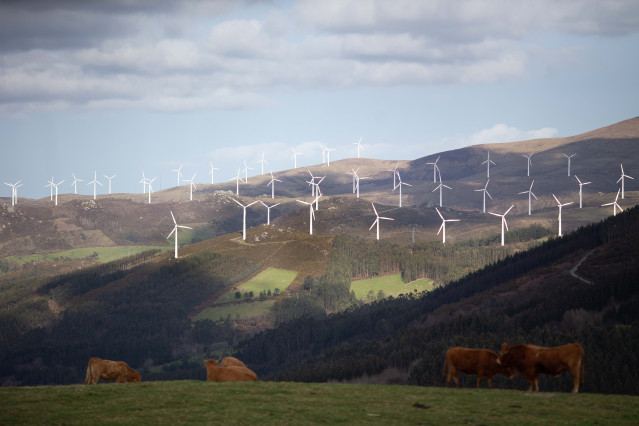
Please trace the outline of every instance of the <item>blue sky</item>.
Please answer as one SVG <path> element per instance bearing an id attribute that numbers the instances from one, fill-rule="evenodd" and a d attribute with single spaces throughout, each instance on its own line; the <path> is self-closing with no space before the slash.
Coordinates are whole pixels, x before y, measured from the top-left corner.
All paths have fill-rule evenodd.
<path id="1" fill-rule="evenodd" d="M 260 172 L 258 161 L 264 152 L 267 172 L 293 168 L 292 147 L 299 151 L 298 167 L 321 163 L 321 143 L 333 149 L 331 161 L 357 156 L 355 143 L 362 137 L 362 157 L 410 160 L 443 151 L 479 143 L 508 142 L 540 137 L 571 136 L 639 115 L 639 2 L 630 0 L 450 1 L 445 0 L 199 1 L 142 1 L 118 0 L 101 2 L 30 0 L 0 3 L 0 181 L 23 181 L 18 195 L 38 199 L 48 195 L 47 179 L 64 180 L 59 192 L 71 192 L 72 173 L 82 180 L 78 193 L 91 194 L 90 181 L 95 170 L 107 191 L 105 175 L 114 175 L 113 192 L 141 192 L 140 176 L 157 177 L 154 190 L 176 185 L 173 170 L 180 164 L 186 179 L 197 173 L 195 182 L 210 182 L 209 161 L 214 163 L 217 182 L 230 180 L 246 160 L 253 175 Z M 9 197 L 11 188 L 1 185 L 0 196 Z"/>

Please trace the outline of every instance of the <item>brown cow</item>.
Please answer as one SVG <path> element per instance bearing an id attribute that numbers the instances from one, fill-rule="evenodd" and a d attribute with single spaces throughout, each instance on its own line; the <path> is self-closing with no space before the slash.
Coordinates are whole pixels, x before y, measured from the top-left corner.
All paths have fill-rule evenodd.
<path id="1" fill-rule="evenodd" d="M 445 362 L 442 377 L 442 381 L 446 380 L 448 388 L 452 377 L 459 389 L 460 385 L 458 375 L 458 371 L 468 374 L 473 374 L 477 375 L 477 388 L 479 388 L 483 377 L 486 377 L 490 389 L 492 389 L 492 380 L 495 375 L 500 374 L 504 375 L 510 378 L 514 377 L 514 373 L 508 367 L 498 364 L 497 359 L 497 355 L 492 351 L 485 349 L 474 349 L 459 347 L 452 347 L 447 350 Z"/>
<path id="2" fill-rule="evenodd" d="M 218 365 L 216 360 L 210 359 L 205 361 L 204 361 L 207 371 L 207 381 L 226 382 L 249 381 L 258 381 L 257 374 L 248 368 L 239 366 L 234 366 L 222 367 Z"/>
<path id="3" fill-rule="evenodd" d="M 141 382 L 141 375 L 124 362 L 118 361 L 104 360 L 93 356 L 89 361 L 86 374 L 85 385 L 90 383 L 97 384 L 101 378 L 103 380 L 114 381 L 118 383 L 133 382 Z"/>
<path id="4" fill-rule="evenodd" d="M 531 391 L 534 383 L 536 392 L 539 391 L 538 374 L 548 374 L 556 377 L 564 371 L 569 371 L 573 379 L 573 386 L 572 393 L 578 393 L 579 385 L 584 383 L 584 349 L 580 344 L 575 343 L 554 347 L 543 347 L 526 344 L 511 346 L 503 342 L 499 358 L 499 362 L 506 366 L 513 367 L 524 377 L 529 381 L 528 391 Z"/>
<path id="5" fill-rule="evenodd" d="M 226 356 L 228 357 L 223 357 L 219 364 L 220 367 L 225 367 L 236 366 L 241 367 L 248 368 L 242 361 L 234 357 L 230 357 Z"/>

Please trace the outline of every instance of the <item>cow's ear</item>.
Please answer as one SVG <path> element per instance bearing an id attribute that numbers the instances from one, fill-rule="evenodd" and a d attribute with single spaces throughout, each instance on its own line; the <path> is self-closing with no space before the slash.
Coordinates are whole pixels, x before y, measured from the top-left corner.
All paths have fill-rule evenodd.
<path id="1" fill-rule="evenodd" d="M 510 348 L 508 344 L 509 343 L 503 343 L 501 347 L 501 353 L 502 355 L 508 353 Z"/>

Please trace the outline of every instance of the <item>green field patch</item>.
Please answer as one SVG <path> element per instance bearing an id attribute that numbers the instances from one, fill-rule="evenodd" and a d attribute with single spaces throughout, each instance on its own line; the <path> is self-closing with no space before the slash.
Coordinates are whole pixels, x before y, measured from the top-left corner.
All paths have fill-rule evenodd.
<path id="1" fill-rule="evenodd" d="M 404 283 L 400 274 L 354 281 L 351 284 L 351 291 L 353 291 L 358 299 L 366 302 L 370 301 L 377 300 L 380 291 L 383 292 L 383 297 L 387 297 L 391 296 L 396 297 L 401 294 L 418 293 L 432 290 L 433 286 L 433 281 L 426 279 L 422 279 L 414 281 L 408 284 Z"/>
<path id="2" fill-rule="evenodd" d="M 43 254 L 37 254 L 22 256 L 10 256 L 3 259 L 9 262 L 22 265 L 33 261 L 48 262 L 56 261 L 62 259 L 78 259 L 90 257 L 95 257 L 99 262 L 106 263 L 121 258 L 149 250 L 159 249 L 163 251 L 171 250 L 174 246 L 116 246 L 112 247 L 97 247 L 79 248 L 58 252 Z"/>
<path id="3" fill-rule="evenodd" d="M 268 293 L 270 291 L 273 296 L 277 290 L 280 292 L 285 290 L 293 281 L 297 275 L 297 271 L 292 271 L 274 268 L 267 268 L 255 277 L 221 296 L 217 301 L 219 303 L 226 303 L 241 300 L 245 293 L 253 292 L 253 297 L 257 299 L 262 292 Z M 238 299 L 236 294 L 238 292 L 242 295 Z"/>
<path id="4" fill-rule="evenodd" d="M 229 315 L 233 319 L 238 317 L 243 318 L 251 318 L 258 317 L 269 312 L 275 302 L 274 300 L 257 301 L 218 306 L 205 309 L 194 317 L 195 322 L 196 321 L 204 319 L 209 319 L 215 321 L 226 319 Z"/>

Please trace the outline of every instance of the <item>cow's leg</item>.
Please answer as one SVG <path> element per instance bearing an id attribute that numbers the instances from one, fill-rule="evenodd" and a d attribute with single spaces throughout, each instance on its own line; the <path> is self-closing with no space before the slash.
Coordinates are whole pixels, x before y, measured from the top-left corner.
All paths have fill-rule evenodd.
<path id="1" fill-rule="evenodd" d="M 533 380 L 529 380 L 529 385 L 527 389 L 528 392 L 532 391 L 533 385 L 534 380 L 533 382 Z"/>
<path id="2" fill-rule="evenodd" d="M 454 381 L 455 381 L 457 389 L 458 388 L 460 388 L 460 386 L 458 370 L 454 368 L 451 368 L 450 373 L 450 375 L 451 373 Z"/>
<path id="3" fill-rule="evenodd" d="M 92 378 L 91 372 L 91 368 L 90 366 L 87 368 L 86 375 L 84 383 L 86 385 L 90 383 Z"/>
<path id="4" fill-rule="evenodd" d="M 579 386 L 580 382 L 580 378 L 577 370 L 577 374 L 571 371 L 571 373 L 573 380 L 573 386 L 572 393 L 574 394 L 578 393 Z"/>
<path id="5" fill-rule="evenodd" d="M 478 373 L 477 378 L 477 388 L 480 388 L 481 386 L 481 382 L 483 378 L 483 377 L 481 373 Z"/>
<path id="6" fill-rule="evenodd" d="M 534 379 L 535 388 L 535 392 L 539 392 L 538 377 L 537 375 Z"/>
<path id="7" fill-rule="evenodd" d="M 492 383 L 492 377 L 488 376 L 490 377 L 487 377 L 487 381 L 488 383 L 489 389 L 492 389 L 493 388 Z"/>

